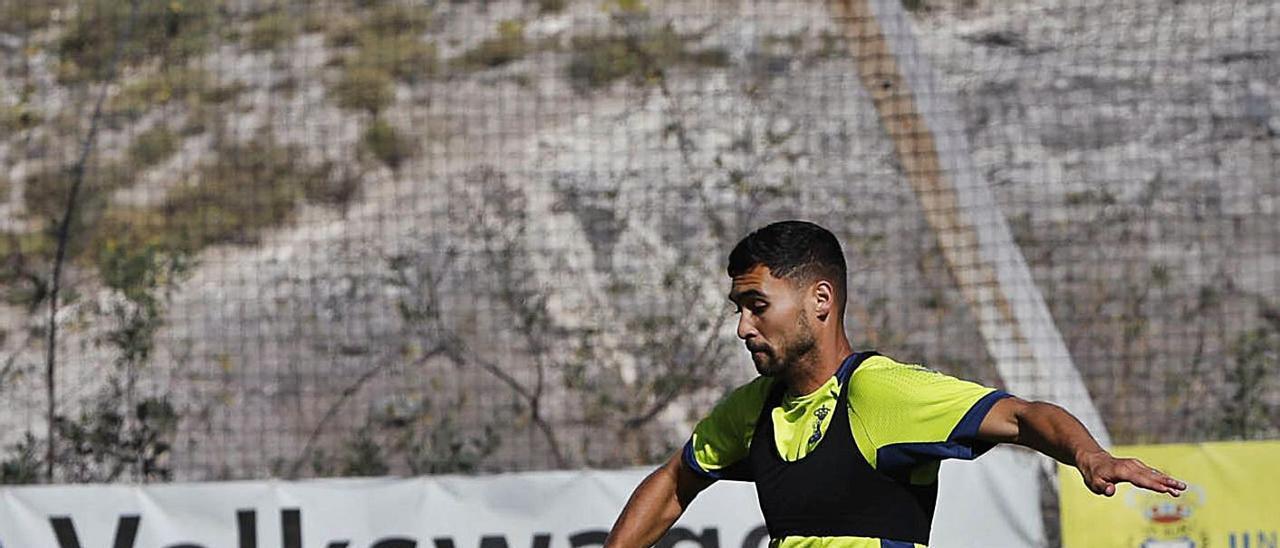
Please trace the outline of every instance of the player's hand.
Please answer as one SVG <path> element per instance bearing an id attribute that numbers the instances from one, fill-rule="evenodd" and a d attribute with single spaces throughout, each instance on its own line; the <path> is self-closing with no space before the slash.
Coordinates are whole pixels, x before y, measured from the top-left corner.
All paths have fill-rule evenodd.
<path id="1" fill-rule="evenodd" d="M 1142 488 L 1161 493 L 1167 493 L 1175 497 L 1179 496 L 1187 487 L 1185 483 L 1167 475 L 1137 459 L 1129 458 L 1116 458 L 1105 451 L 1096 451 L 1077 458 L 1077 467 L 1081 472 L 1085 485 L 1096 494 L 1107 496 L 1114 495 L 1117 483 L 1126 482 Z"/>

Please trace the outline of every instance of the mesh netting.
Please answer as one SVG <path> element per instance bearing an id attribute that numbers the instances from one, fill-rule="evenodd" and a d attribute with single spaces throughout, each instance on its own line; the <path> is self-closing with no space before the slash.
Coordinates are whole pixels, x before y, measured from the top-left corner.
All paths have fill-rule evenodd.
<path id="1" fill-rule="evenodd" d="M 841 237 L 850 266 L 848 325 L 853 345 L 1038 398 L 1072 380 L 1028 364 L 1059 339 L 1091 400 L 1115 443 L 1263 438 L 1280 436 L 1280 5 L 1267 1 L 930 0 L 849 2 L 658 2 L 581 0 L 345 3 L 178 1 L 43 3 L 2 0 L 0 6 L 0 191 L 4 258 L 0 425 L 5 481 L 36 481 L 48 474 L 51 432 L 54 481 L 295 477 L 610 467 L 656 462 L 683 443 L 695 421 L 726 391 L 755 374 L 735 334 L 724 260 L 737 239 L 772 220 L 804 217 Z M 1001 359 L 1000 311 L 1032 310 L 1042 301 L 1052 330 L 1022 332 L 1023 361 Z M 52 430 L 48 388 L 51 303 L 56 314 Z M 1003 291 L 1024 264 L 1031 293 Z"/>

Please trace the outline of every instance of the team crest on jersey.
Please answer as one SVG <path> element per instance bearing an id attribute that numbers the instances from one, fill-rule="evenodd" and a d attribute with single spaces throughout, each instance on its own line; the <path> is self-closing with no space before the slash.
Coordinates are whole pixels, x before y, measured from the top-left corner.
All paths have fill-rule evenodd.
<path id="1" fill-rule="evenodd" d="M 823 405 L 814 411 L 814 416 L 818 419 L 814 424 L 814 429 L 812 434 L 807 443 L 810 449 L 821 439 L 822 433 L 821 427 L 823 422 L 830 412 L 825 405 Z"/>

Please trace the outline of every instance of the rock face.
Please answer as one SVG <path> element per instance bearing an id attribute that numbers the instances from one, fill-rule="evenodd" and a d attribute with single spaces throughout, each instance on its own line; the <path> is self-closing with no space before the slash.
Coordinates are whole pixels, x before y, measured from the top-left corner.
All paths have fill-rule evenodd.
<path id="1" fill-rule="evenodd" d="M 60 318 L 59 414 L 73 418 L 102 399 L 101 387 L 135 378 L 128 402 L 164 396 L 174 409 L 176 427 L 153 426 L 123 405 L 125 431 L 154 432 L 171 447 L 147 446 L 161 467 L 181 479 L 513 470 L 648 463 L 669 454 L 716 399 L 754 374 L 736 339 L 723 262 L 736 239 L 772 220 L 804 217 L 829 227 L 843 240 L 850 267 L 849 332 L 857 345 L 990 384 L 1002 384 L 892 149 L 839 31 L 821 2 L 767 2 L 738 4 L 552 2 L 374 3 L 359 9 L 226 3 L 197 22 L 215 29 L 189 58 L 126 57 L 109 89 L 83 192 L 102 198 L 79 236 L 105 250 L 146 246 L 187 257 L 192 265 L 153 290 L 162 311 L 144 359 L 125 360 L 118 336 L 139 301 L 110 276 L 114 264 L 87 252 L 70 263 Z M 1119 2 L 1102 9 L 1079 0 L 1003 2 L 937 0 L 911 3 L 915 42 L 945 85 L 937 97 L 955 106 L 974 159 L 997 198 L 1070 351 L 1117 443 L 1276 436 L 1280 392 L 1280 61 L 1280 7 L 1266 1 Z M 0 363 L 0 440 L 8 446 L 45 431 L 43 312 L 28 275 L 48 279 L 38 236 L 48 221 L 35 213 L 45 174 L 75 165 L 101 81 L 68 77 L 69 43 L 88 4 L 0 27 L 6 78 L 0 80 L 0 160 L 6 164 L 0 220 L 8 238 L 10 302 L 3 310 L 5 363 Z M 161 156 L 138 153 L 137 136 L 158 126 L 173 131 L 177 144 Z M 113 476 L 92 462 L 66 478 L 140 477 L 137 457 Z M 161 4 L 151 16 L 189 24 L 199 5 L 175 16 Z"/>

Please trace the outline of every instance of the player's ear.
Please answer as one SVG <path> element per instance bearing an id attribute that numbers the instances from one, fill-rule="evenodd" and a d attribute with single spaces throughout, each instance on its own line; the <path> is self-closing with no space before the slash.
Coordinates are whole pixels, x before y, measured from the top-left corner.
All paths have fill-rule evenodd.
<path id="1" fill-rule="evenodd" d="M 833 285 L 829 281 L 823 280 L 819 280 L 813 285 L 812 295 L 815 305 L 815 312 L 818 319 L 824 321 L 831 315 L 835 307 L 835 293 Z"/>

